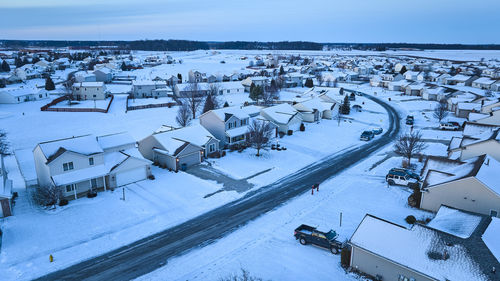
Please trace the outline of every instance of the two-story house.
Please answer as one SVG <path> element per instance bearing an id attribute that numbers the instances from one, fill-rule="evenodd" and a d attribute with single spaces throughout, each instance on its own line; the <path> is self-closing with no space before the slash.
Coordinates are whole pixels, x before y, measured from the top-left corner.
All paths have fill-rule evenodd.
<path id="1" fill-rule="evenodd" d="M 68 199 L 75 199 L 85 195 L 90 191 L 98 191 L 125 185 L 136 181 L 145 179 L 151 174 L 150 167 L 151 162 L 143 158 L 135 146 L 135 141 L 125 133 L 97 137 L 92 135 L 81 136 L 39 143 L 33 150 L 38 186 L 56 186 L 61 188 L 63 196 Z"/>
<path id="2" fill-rule="evenodd" d="M 234 107 L 227 107 L 209 111 L 200 116 L 200 124 L 205 128 L 220 141 L 220 147 L 223 147 L 241 144 L 246 142 L 246 136 L 248 132 L 248 127 L 251 117 L 258 115 L 261 109 L 253 106 L 243 107 L 241 108 L 236 106 Z"/>
<path id="3" fill-rule="evenodd" d="M 77 99 L 86 100 L 90 99 L 91 100 L 102 100 L 106 98 L 105 88 L 103 82 L 82 82 L 78 83 L 74 83 L 73 86 L 73 94 Z"/>
<path id="4" fill-rule="evenodd" d="M 173 94 L 173 91 L 167 87 L 167 83 L 162 81 L 138 80 L 140 81 L 134 80 L 132 83 L 132 94 L 134 98 L 140 98 L 165 97 Z"/>

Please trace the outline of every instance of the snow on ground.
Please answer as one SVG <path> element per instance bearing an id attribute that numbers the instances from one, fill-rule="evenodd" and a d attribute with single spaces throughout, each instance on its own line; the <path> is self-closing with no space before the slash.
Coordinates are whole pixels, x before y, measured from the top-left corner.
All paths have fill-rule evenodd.
<path id="1" fill-rule="evenodd" d="M 82 198 L 71 202 L 66 207 L 59 207 L 55 210 L 42 210 L 35 207 L 27 200 L 29 196 L 25 189 L 17 189 L 20 197 L 15 204 L 15 216 L 6 218 L 2 226 L 4 242 L 0 256 L 0 272 L 2 272 L 2 280 L 27 280 L 55 270 L 64 268 L 74 263 L 133 242 L 142 237 L 150 235 L 175 225 L 239 197 L 235 192 L 218 193 L 208 198 L 203 197 L 220 189 L 220 185 L 202 180 L 185 173 L 175 173 L 153 167 L 154 181 L 146 180 L 125 186 L 125 201 L 121 199 L 123 195 L 123 189 L 99 193 L 94 199 Z M 8 169 L 17 181 L 13 157 L 8 158 Z M 52 254 L 56 262 L 50 264 L 48 256 Z"/>
<path id="2" fill-rule="evenodd" d="M 168 97 L 160 97 L 158 98 L 147 98 L 133 99 L 129 99 L 128 105 L 131 106 L 147 105 L 152 104 L 172 103 L 176 103 L 175 102 L 172 98 Z"/>
<path id="3" fill-rule="evenodd" d="M 112 98 L 108 98 L 104 100 L 84 100 L 78 101 L 74 100 L 70 102 L 66 100 L 61 102 L 51 107 L 58 108 L 93 108 L 106 109 L 108 106 Z"/>
<path id="4" fill-rule="evenodd" d="M 329 251 L 311 246 L 301 246 L 293 236 L 294 229 L 301 224 L 317 225 L 321 230 L 335 229 L 339 235 L 339 240 L 344 241 L 350 237 L 366 213 L 375 215 L 402 225 L 408 225 L 403 219 L 410 214 L 419 219 L 432 218 L 432 214 L 411 208 L 406 204 L 410 191 L 403 187 L 388 187 L 384 179 L 385 173 L 392 167 L 401 163 L 401 158 L 392 158 L 371 171 L 369 169 L 373 164 L 383 158 L 389 148 L 320 185 L 320 191 L 312 195 L 308 193 L 300 196 L 281 207 L 261 217 L 214 243 L 203 248 L 190 251 L 183 255 L 169 260 L 166 266 L 138 279 L 142 281 L 149 280 L 215 280 L 240 271 L 240 267 L 249 270 L 251 274 L 268 280 L 358 280 L 356 276 L 346 274 L 340 266 L 340 255 L 332 255 Z M 342 226 L 340 226 L 340 213 L 342 213 Z"/>

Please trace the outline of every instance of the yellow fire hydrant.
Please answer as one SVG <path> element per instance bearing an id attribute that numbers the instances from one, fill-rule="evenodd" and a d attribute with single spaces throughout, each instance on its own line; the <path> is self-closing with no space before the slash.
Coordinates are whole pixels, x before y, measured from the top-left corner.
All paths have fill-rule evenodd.
<path id="1" fill-rule="evenodd" d="M 52 255 L 50 255 L 49 258 L 50 262 L 54 262 L 52 261 L 54 260 Z"/>

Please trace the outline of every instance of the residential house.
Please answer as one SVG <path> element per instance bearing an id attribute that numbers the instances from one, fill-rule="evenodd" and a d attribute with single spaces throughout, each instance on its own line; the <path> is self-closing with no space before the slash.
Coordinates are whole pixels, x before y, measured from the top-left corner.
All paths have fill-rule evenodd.
<path id="1" fill-rule="evenodd" d="M 163 126 L 157 130 L 156 130 L 154 134 L 158 134 L 167 132 L 173 138 L 194 144 L 198 146 L 203 148 L 202 156 L 206 158 L 206 157 L 210 157 L 215 153 L 219 152 L 219 141 L 207 130 L 201 125 L 197 124 L 182 128 L 173 128 L 170 126 Z M 139 146 L 141 146 L 141 142 L 139 142 Z"/>
<path id="2" fill-rule="evenodd" d="M 500 99 L 498 99 L 496 100 L 486 101 L 482 103 L 481 109 L 481 113 L 490 113 L 493 111 L 500 109 Z"/>
<path id="3" fill-rule="evenodd" d="M 89 73 L 86 71 L 78 71 L 80 72 L 76 72 L 74 75 L 75 82 L 79 82 L 77 83 L 84 82 L 97 82 L 97 79 L 95 74 L 93 73 Z"/>
<path id="4" fill-rule="evenodd" d="M 256 86 L 266 87 L 269 83 L 269 79 L 267 77 L 259 76 L 252 76 L 247 78 L 242 81 L 241 82 L 245 90 L 245 92 L 249 92 L 251 87 L 252 83 Z"/>
<path id="5" fill-rule="evenodd" d="M 11 205 L 13 195 L 12 188 L 12 180 L 8 179 L 8 175 L 2 157 L 2 161 L 0 164 L 0 218 L 8 217 L 12 215 L 12 203 Z"/>
<path id="6" fill-rule="evenodd" d="M 185 83 L 181 84 L 176 84 L 173 88 L 173 92 L 177 97 L 181 97 L 190 96 L 193 94 L 196 96 L 206 96 L 208 93 L 210 89 L 210 85 L 207 83 Z"/>
<path id="7" fill-rule="evenodd" d="M 206 74 L 196 70 L 190 70 L 188 74 L 188 82 L 191 83 L 198 83 L 207 82 L 207 79 Z"/>
<path id="8" fill-rule="evenodd" d="M 405 93 L 406 95 L 415 96 L 422 96 L 426 90 L 426 88 L 425 84 L 421 83 L 413 83 L 411 84 L 406 86 L 405 89 Z"/>
<path id="9" fill-rule="evenodd" d="M 294 73 L 289 73 L 284 76 L 285 82 L 285 87 L 289 88 L 292 87 L 303 87 L 304 85 L 304 74 L 298 73 L 292 72 Z"/>
<path id="10" fill-rule="evenodd" d="M 411 83 L 405 80 L 400 80 L 398 81 L 392 81 L 388 83 L 387 82 L 387 86 L 388 90 L 393 91 L 405 91 L 405 88 Z"/>
<path id="11" fill-rule="evenodd" d="M 470 120 L 470 116 L 476 113 L 470 113 L 469 116 L 469 120 L 472 121 L 483 124 L 487 124 L 496 126 L 500 126 L 500 109 L 498 109 L 496 110 L 486 114 L 477 114 L 482 116 L 477 116 L 474 120 Z"/>
<path id="12" fill-rule="evenodd" d="M 162 81 L 138 80 L 134 80 L 132 83 L 132 94 L 134 98 L 153 98 L 171 96 L 173 95 L 173 91 L 167 86 L 166 82 Z"/>
<path id="13" fill-rule="evenodd" d="M 14 89 L 10 88 L 4 88 L 0 90 L 0 104 L 9 104 L 33 101 L 49 98 L 49 92 L 43 89 L 41 90 L 30 88 L 18 88 Z"/>
<path id="14" fill-rule="evenodd" d="M 245 90 L 242 84 L 238 81 L 234 82 L 225 82 L 219 83 L 217 84 L 219 88 L 219 93 L 220 95 L 225 94 L 239 94 L 244 93 Z"/>
<path id="15" fill-rule="evenodd" d="M 338 103 L 333 103 L 327 102 L 321 99 L 316 97 L 305 101 L 298 102 L 292 106 L 301 113 L 302 118 L 304 122 L 318 122 L 322 119 L 332 119 L 334 114 L 338 113 Z"/>
<path id="16" fill-rule="evenodd" d="M 422 173 L 424 181 L 421 189 L 420 208 L 428 211 L 437 212 L 442 205 L 477 213 L 495 217 L 500 217 L 500 181 L 498 181 L 498 174 L 500 171 L 500 163 L 492 157 L 487 154 L 464 161 L 447 159 L 443 157 L 429 157 L 426 161 Z"/>
<path id="17" fill-rule="evenodd" d="M 287 103 L 276 105 L 265 108 L 260 110 L 260 115 L 274 124 L 277 128 L 277 132 L 288 134 L 288 131 L 298 131 L 302 122 L 302 115 L 293 107 Z"/>
<path id="18" fill-rule="evenodd" d="M 153 134 L 140 141 L 138 148 L 141 153 L 145 158 L 150 160 L 162 167 L 177 171 L 181 168 L 183 170 L 194 165 L 200 164 L 203 158 L 203 153 L 204 149 L 200 146 L 193 143 L 176 138 L 176 130 L 172 130 Z"/>
<path id="19" fill-rule="evenodd" d="M 431 87 L 426 89 L 422 94 L 422 98 L 425 100 L 435 101 L 439 101 L 445 98 L 446 96 L 445 88 L 437 86 L 433 86 Z"/>
<path id="20" fill-rule="evenodd" d="M 492 131 L 486 131 L 480 134 L 475 135 L 471 136 L 455 137 L 453 139 L 456 146 L 449 146 L 449 157 L 457 158 L 457 157 L 461 160 L 465 160 L 485 154 L 488 154 L 499 161 L 500 161 L 500 138 L 499 133 L 500 129 L 496 128 L 496 129 Z"/>
<path id="21" fill-rule="evenodd" d="M 121 186 L 145 179 L 151 174 L 150 166 L 151 162 L 143 158 L 135 146 L 135 140 L 125 133 L 94 137 L 93 135 L 81 136 L 40 143 L 33 150 L 38 185 L 42 187 L 50 185 L 60 187 L 65 198 L 74 199 L 84 196 L 90 191 L 98 191 Z"/>
<path id="22" fill-rule="evenodd" d="M 247 109 L 235 106 L 233 107 L 227 107 L 206 112 L 199 117 L 201 125 L 220 141 L 220 147 L 242 144 L 246 142 L 246 136 L 248 132 L 248 127 L 250 120 L 250 116 Z M 261 110 L 257 111 L 257 116 Z"/>
<path id="23" fill-rule="evenodd" d="M 415 81 L 416 81 L 419 74 L 419 72 L 411 71 L 407 71 L 404 73 L 404 77 L 406 80 Z"/>
<path id="24" fill-rule="evenodd" d="M 450 77 L 446 78 L 445 80 L 445 84 L 448 85 L 468 86 L 471 86 L 472 82 L 475 78 L 475 77 L 465 75 L 461 74 L 457 74 L 457 75 Z"/>
<path id="25" fill-rule="evenodd" d="M 79 83 L 74 83 L 73 86 L 73 94 L 77 99 L 86 100 L 90 99 L 91 100 L 101 100 L 106 99 L 106 95 L 104 83 L 102 82 L 81 82 Z"/>
<path id="26" fill-rule="evenodd" d="M 113 74 L 111 69 L 107 67 L 101 67 L 93 72 L 94 76 L 95 75 L 97 83 L 98 82 L 102 82 L 107 83 L 111 82 L 113 78 Z"/>
<path id="27" fill-rule="evenodd" d="M 494 270 L 500 266 L 498 259 L 498 244 L 495 239 L 499 236 L 498 225 L 498 219 L 458 210 L 443 206 L 435 217 L 426 225 L 417 223 L 410 227 L 401 225 L 367 214 L 363 219 L 349 240 L 351 248 L 350 259 L 350 267 L 355 271 L 361 272 L 370 276 L 375 280 L 422 281 L 473 280 L 482 280 L 489 281 L 498 280 L 498 274 Z"/>
<path id="28" fill-rule="evenodd" d="M 481 106 L 482 105 L 478 103 L 468 102 L 459 102 L 456 107 L 455 114 L 457 117 L 464 118 L 468 118 L 469 114 L 472 112 L 480 112 Z"/>
<path id="29" fill-rule="evenodd" d="M 482 77 L 472 81 L 471 87 L 477 88 L 485 90 L 491 90 L 491 87 L 496 81 L 486 77 Z"/>

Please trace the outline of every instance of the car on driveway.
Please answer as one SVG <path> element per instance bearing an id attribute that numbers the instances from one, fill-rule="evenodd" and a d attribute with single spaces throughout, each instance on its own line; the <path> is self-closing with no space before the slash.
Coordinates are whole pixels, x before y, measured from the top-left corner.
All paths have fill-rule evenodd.
<path id="1" fill-rule="evenodd" d="M 409 125 L 413 125 L 414 123 L 414 116 L 412 115 L 408 115 L 406 118 L 406 124 Z"/>
<path id="2" fill-rule="evenodd" d="M 415 176 L 410 175 L 407 170 L 399 169 L 391 169 L 387 175 L 386 176 L 386 180 L 389 185 L 398 185 L 407 186 L 411 188 L 418 187 L 419 187 L 419 180 L 415 178 Z"/>
<path id="3" fill-rule="evenodd" d="M 375 135 L 378 135 L 382 133 L 383 131 L 384 130 L 380 127 L 376 127 L 378 128 L 373 128 L 372 130 Z"/>
<path id="4" fill-rule="evenodd" d="M 412 178 L 416 179 L 416 180 L 420 181 L 420 176 L 416 173 L 408 169 L 400 168 L 392 168 L 391 170 L 390 168 L 389 175 L 390 173 L 399 172 L 403 172 L 405 173 Z"/>
<path id="5" fill-rule="evenodd" d="M 460 130 L 461 127 L 458 122 L 444 122 L 446 123 L 441 123 L 439 127 L 442 130 L 453 130 L 455 131 Z"/>
<path id="6" fill-rule="evenodd" d="M 307 225 L 303 224 L 294 230 L 294 235 L 297 241 L 298 239 L 301 245 L 305 245 L 310 244 L 330 250 L 330 252 L 337 255 L 344 246 L 341 242 L 337 241 L 338 234 L 333 230 L 326 232 L 322 232 L 318 230 L 314 227 Z"/>
<path id="7" fill-rule="evenodd" d="M 360 140 L 367 141 L 369 141 L 374 138 L 374 134 L 373 131 L 365 131 L 361 134 L 360 139 Z"/>

